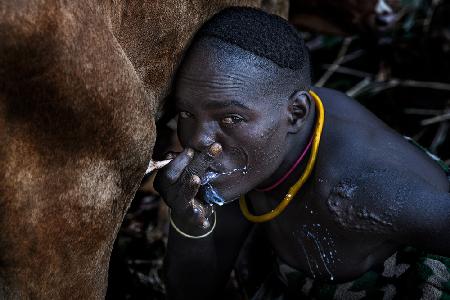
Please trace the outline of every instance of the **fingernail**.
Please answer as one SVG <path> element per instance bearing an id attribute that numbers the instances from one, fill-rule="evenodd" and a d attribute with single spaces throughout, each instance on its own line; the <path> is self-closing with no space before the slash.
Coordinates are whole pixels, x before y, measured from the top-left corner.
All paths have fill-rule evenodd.
<path id="1" fill-rule="evenodd" d="M 206 229 L 210 227 L 210 222 L 209 221 L 205 219 L 203 222 L 202 226 Z"/>
<path id="2" fill-rule="evenodd" d="M 199 185 L 201 182 L 201 178 L 200 180 L 199 176 L 195 175 L 192 175 L 191 179 L 191 183 L 194 185 Z"/>
<path id="3" fill-rule="evenodd" d="M 176 156 L 172 153 L 168 153 L 165 155 L 165 159 L 172 159 Z"/>
<path id="4" fill-rule="evenodd" d="M 210 146 L 209 153 L 213 156 L 217 156 L 222 150 L 222 146 L 218 143 L 214 143 Z"/>
<path id="5" fill-rule="evenodd" d="M 193 158 L 194 154 L 194 153 L 193 149 L 189 148 L 186 150 L 187 155 L 191 158 Z"/>

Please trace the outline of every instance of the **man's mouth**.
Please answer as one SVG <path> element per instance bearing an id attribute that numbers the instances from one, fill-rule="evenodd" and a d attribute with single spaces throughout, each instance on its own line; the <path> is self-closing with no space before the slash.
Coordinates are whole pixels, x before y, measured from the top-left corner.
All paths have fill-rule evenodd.
<path id="1" fill-rule="evenodd" d="M 235 175 L 233 174 L 239 173 L 246 174 L 247 172 L 247 167 L 237 168 L 236 168 L 229 170 L 223 170 L 222 168 L 208 167 L 206 170 L 205 174 L 202 179 L 201 184 L 203 185 L 213 181 L 219 177 L 228 176 Z"/>
<path id="2" fill-rule="evenodd" d="M 222 164 L 214 164 L 216 165 L 211 165 L 205 170 L 208 172 L 223 173 L 225 168 L 224 167 Z"/>
<path id="3" fill-rule="evenodd" d="M 215 179 L 220 175 L 220 173 L 210 168 L 208 168 L 205 173 L 201 180 L 201 185 L 205 185 L 209 183 Z"/>

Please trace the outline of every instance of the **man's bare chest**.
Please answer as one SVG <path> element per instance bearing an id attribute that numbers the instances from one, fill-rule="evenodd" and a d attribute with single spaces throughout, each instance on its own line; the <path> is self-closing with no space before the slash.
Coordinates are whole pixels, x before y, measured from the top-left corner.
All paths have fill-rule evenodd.
<path id="1" fill-rule="evenodd" d="M 336 220 L 336 216 L 331 207 L 333 199 L 329 199 L 332 193 L 328 193 L 328 198 L 323 198 L 319 196 L 313 196 L 309 193 L 303 193 L 303 198 L 299 196 L 279 218 L 271 221 L 264 226 L 271 244 L 278 258 L 290 266 L 309 275 L 310 277 L 328 281 L 346 281 L 363 274 L 375 265 L 383 263 L 395 250 L 395 245 L 389 243 L 383 238 L 369 230 L 345 230 Z"/>

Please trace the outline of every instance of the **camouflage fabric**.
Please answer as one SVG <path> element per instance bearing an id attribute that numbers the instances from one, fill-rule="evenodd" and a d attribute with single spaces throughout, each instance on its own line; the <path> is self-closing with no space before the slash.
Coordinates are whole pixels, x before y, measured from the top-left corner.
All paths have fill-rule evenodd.
<path id="1" fill-rule="evenodd" d="M 276 300 L 307 299 L 316 299 L 320 300 L 331 299 L 348 299 L 352 300 L 363 299 L 433 299 L 450 300 L 450 258 L 427 254 L 412 247 L 408 247 L 397 252 L 386 260 L 383 265 L 366 273 L 354 281 L 338 284 L 332 284 L 313 279 L 279 261 L 277 265 L 277 270 L 271 274 L 254 296 L 253 300 L 267 299 Z"/>

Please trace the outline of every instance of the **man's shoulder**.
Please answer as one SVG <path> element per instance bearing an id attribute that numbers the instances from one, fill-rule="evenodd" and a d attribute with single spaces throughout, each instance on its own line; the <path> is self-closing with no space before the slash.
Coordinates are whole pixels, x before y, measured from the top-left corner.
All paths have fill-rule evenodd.
<path id="1" fill-rule="evenodd" d="M 394 231 L 392 220 L 393 218 L 392 213 L 398 209 L 398 205 L 393 200 L 393 195 L 382 189 L 389 183 L 384 179 L 392 173 L 387 169 L 379 169 L 363 168 L 359 170 L 354 170 L 344 175 L 335 182 L 331 188 L 325 203 L 332 216 L 335 223 L 345 230 L 378 233 L 390 233 Z"/>
<path id="2" fill-rule="evenodd" d="M 312 87 L 311 90 L 317 94 L 321 99 L 321 100 L 327 104 L 332 104 L 337 102 L 341 104 L 344 103 L 358 104 L 358 102 L 354 99 L 350 97 L 343 92 L 334 89 L 322 87 Z"/>
<path id="3" fill-rule="evenodd" d="M 318 87 L 313 87 L 312 89 L 320 98 L 324 106 L 326 116 L 330 117 L 334 117 L 338 119 L 343 120 L 350 124 L 368 125 L 373 128 L 373 127 L 386 128 L 386 124 L 383 122 L 370 111 L 357 101 L 340 91 L 328 88 Z"/>
<path id="4" fill-rule="evenodd" d="M 405 216 L 400 212 L 413 207 L 422 207 L 420 203 L 425 201 L 426 195 L 440 192 L 418 176 L 407 169 L 390 164 L 383 163 L 378 165 L 369 164 L 342 174 L 331 187 L 325 202 L 336 222 L 344 228 L 359 231 L 382 233 L 394 233 L 399 230 L 398 223 L 404 223 Z M 429 200 L 428 204 L 433 206 L 433 201 Z"/>

